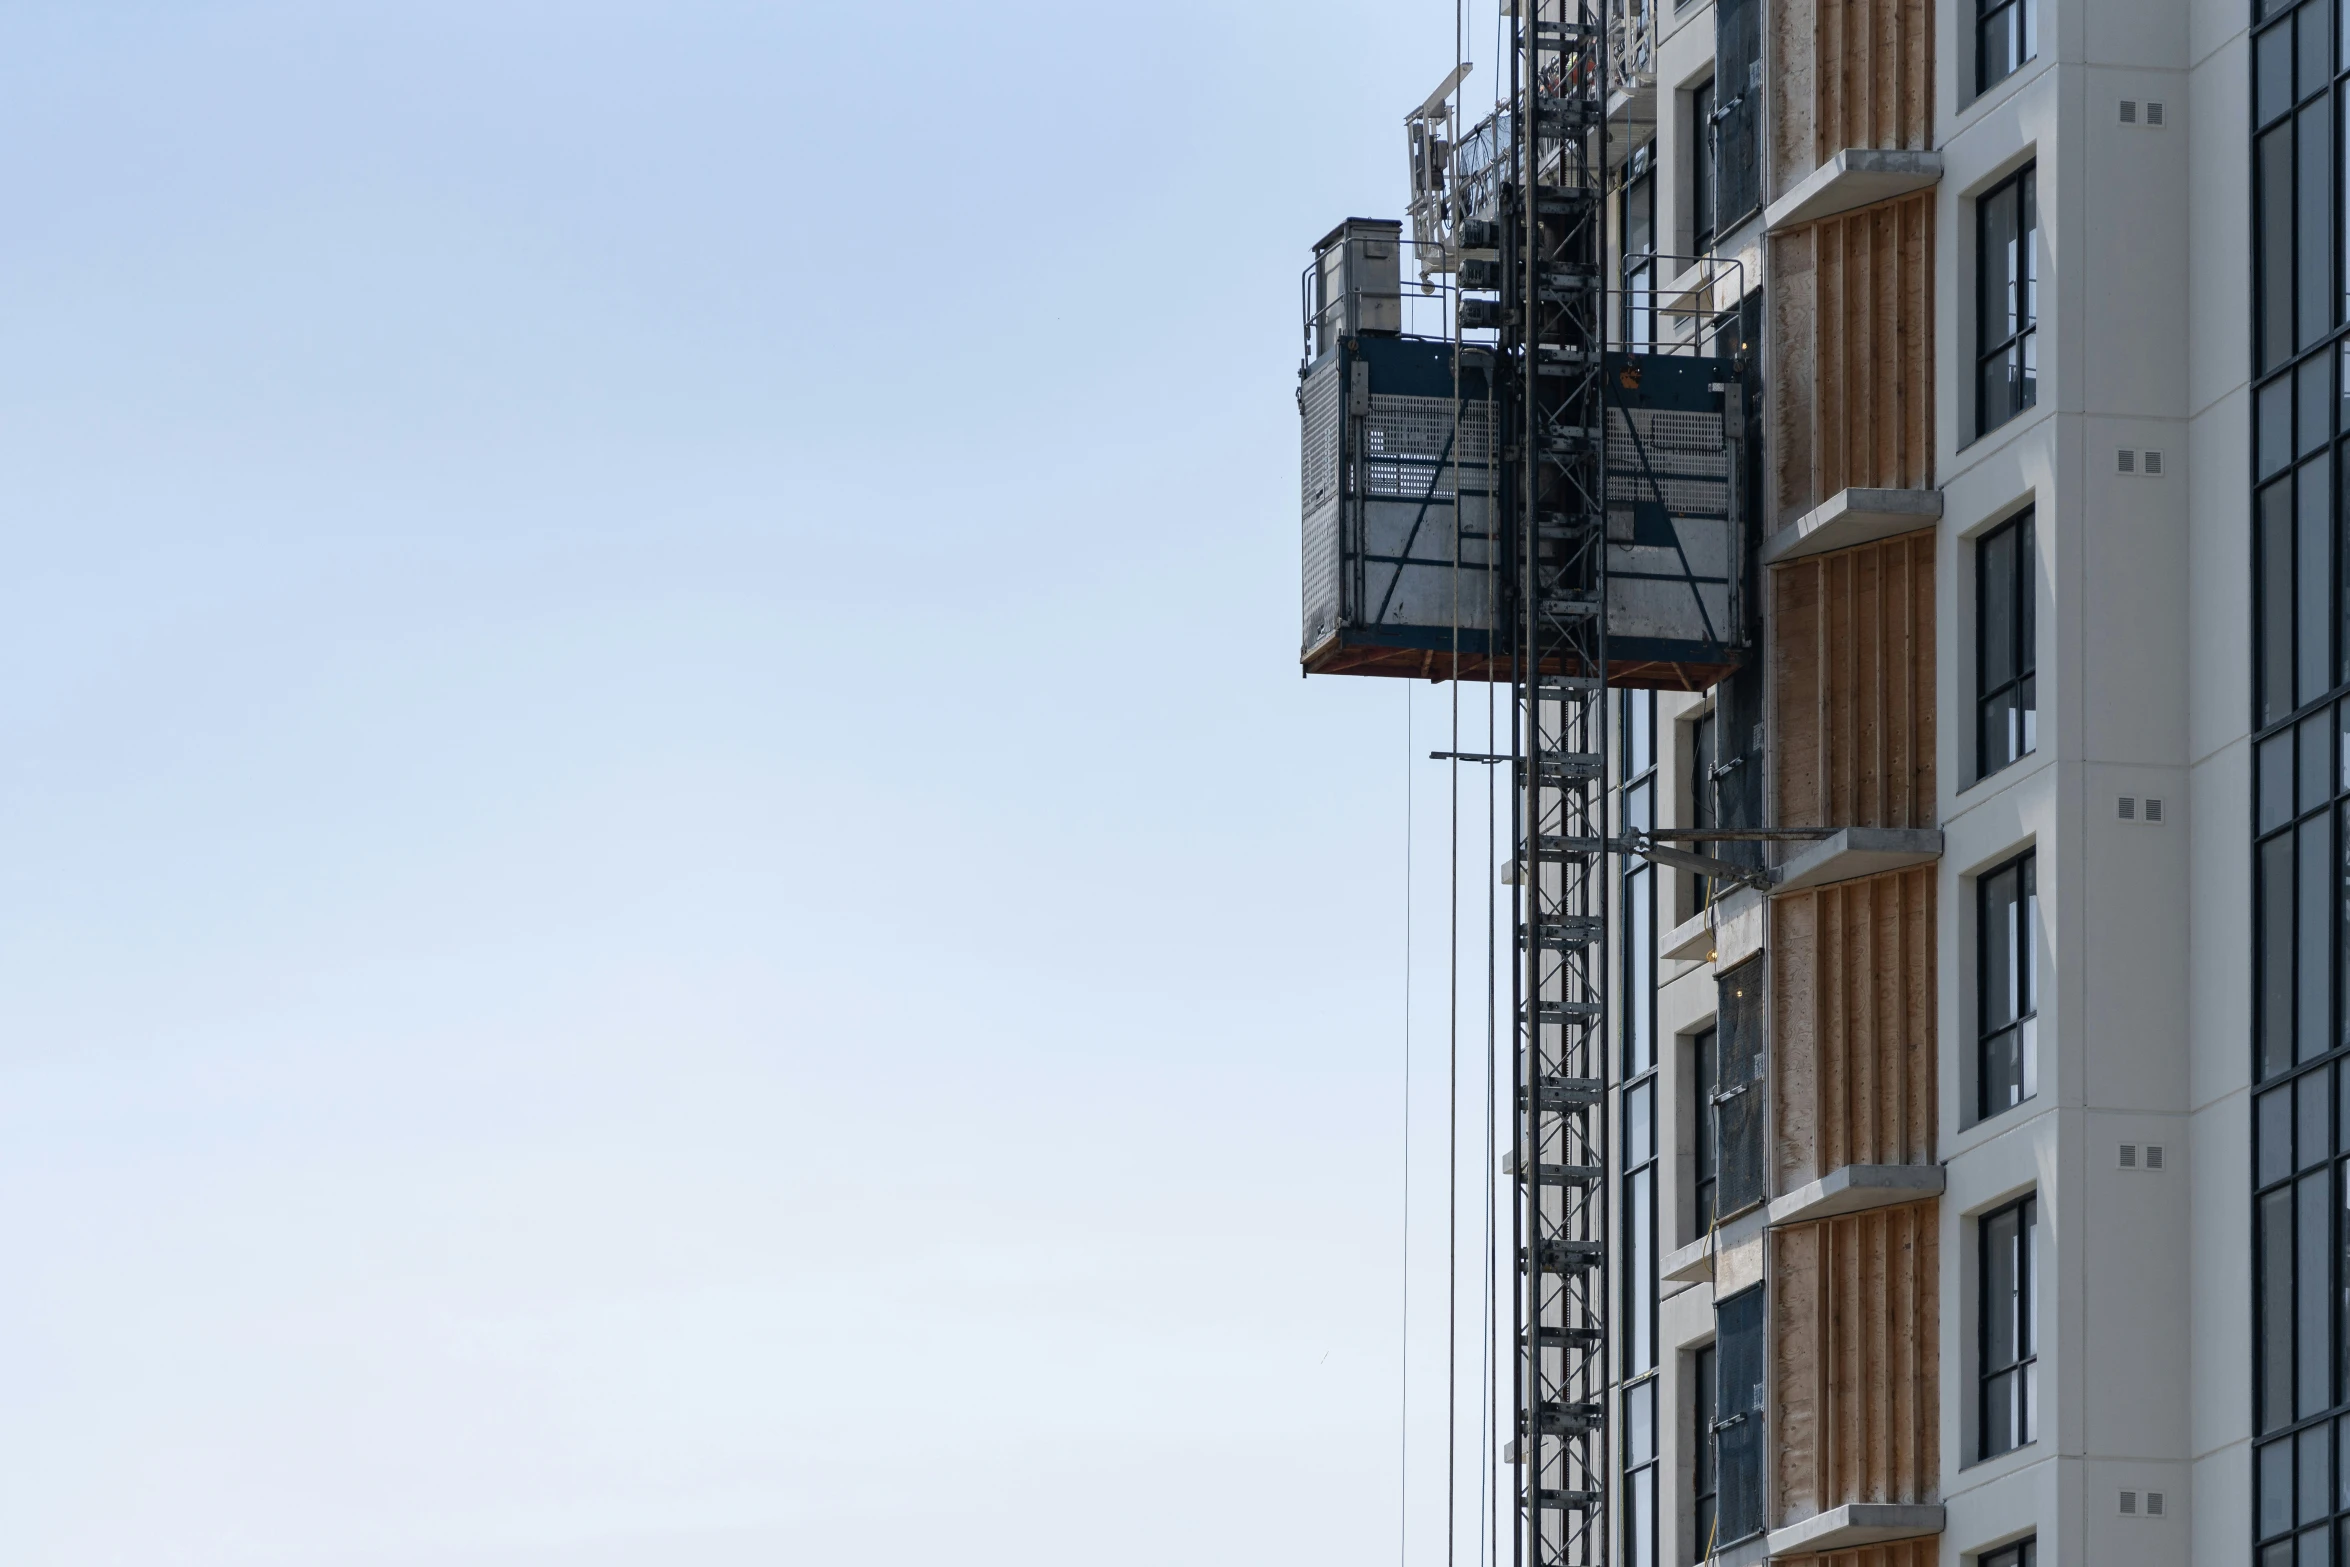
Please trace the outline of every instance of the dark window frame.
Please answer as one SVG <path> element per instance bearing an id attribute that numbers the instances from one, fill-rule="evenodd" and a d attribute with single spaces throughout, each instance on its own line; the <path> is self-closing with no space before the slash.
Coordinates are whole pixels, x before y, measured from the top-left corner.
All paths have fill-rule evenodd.
<path id="1" fill-rule="evenodd" d="M 2028 507 L 1975 539 L 1975 712 L 1976 782 L 1982 781 L 2036 752 L 2036 661 L 2037 561 L 2036 508 Z M 1995 757 L 1990 744 L 1995 703 L 2012 719 L 2013 742 Z M 1993 627 L 2002 602 L 2006 610 L 2004 638 L 1994 636 Z M 1993 656 L 2004 658 L 2006 677 L 1993 681 Z M 1995 564 L 2004 547 L 2007 564 L 2004 582 Z M 1992 646 L 2004 639 L 2003 649 Z"/>
<path id="2" fill-rule="evenodd" d="M 1976 1337 L 1977 1427 L 1975 1447 L 1976 1462 L 1997 1458 L 2037 1442 L 2040 1400 L 2037 1386 L 2039 1278 L 2038 1239 L 2039 1197 L 2034 1192 L 1981 1214 L 1976 1220 L 1978 1329 Z M 1994 1292 L 2001 1277 L 1993 1269 L 1994 1226 L 2012 1216 L 2017 1224 L 2012 1276 L 2006 1298 L 1996 1303 L 2003 1313 L 2012 1309 L 2013 1355 L 1994 1361 Z M 1994 1445 L 1994 1403 L 2004 1406 L 2005 1445 Z M 2018 1390 L 2018 1399 L 2004 1395 L 2009 1385 Z M 2020 1416 L 2013 1413 L 2020 1401 Z"/>
<path id="3" fill-rule="evenodd" d="M 1710 1234 L 1716 1217 L 1715 1204 L 1719 1180 L 1719 1159 L 1714 1098 L 1720 1087 L 1718 1027 L 1711 1024 L 1690 1036 L 1688 1121 L 1692 1154 L 1691 1207 L 1691 1240 Z"/>
<path id="4" fill-rule="evenodd" d="M 1710 76 L 1690 90 L 1690 133 L 1691 251 L 1697 255 L 1708 255 L 1716 237 L 1715 204 L 1718 179 L 1714 114 L 1718 101 L 1715 78 Z"/>
<path id="5" fill-rule="evenodd" d="M 2036 1535 L 1980 1554 L 1975 1567 L 2036 1567 Z"/>
<path id="6" fill-rule="evenodd" d="M 2040 927 L 2035 846 L 1981 872 L 1975 879 L 1976 947 L 1975 953 L 1976 1125 L 2029 1103 L 2036 1097 L 2038 990 L 2041 977 L 2037 935 Z M 2013 977 L 2016 993 L 2012 1014 L 2003 998 L 1995 1011 L 1991 991 L 1997 971 L 1993 963 L 1992 901 L 1999 881 L 2012 872 L 2017 878 L 2017 900 L 2023 926 L 2013 952 L 2018 972 Z M 1993 1063 L 2005 1037 L 2013 1036 L 2015 1052 L 2014 1097 L 1994 1097 Z M 2007 1081 L 2004 1071 L 1996 1081 L 2003 1088 Z"/>
<path id="7" fill-rule="evenodd" d="M 2035 161 L 2027 163 L 1985 191 L 1975 201 L 1976 323 L 1974 365 L 1974 434 L 1979 440 L 2037 407 L 2037 361 L 2036 356 L 2039 212 Z M 2015 203 L 2017 263 L 2005 289 L 2007 299 L 1996 340 L 1991 313 L 1984 308 L 1988 277 L 1992 277 L 1990 226 L 1998 202 L 2012 194 Z M 2010 389 L 2004 409 L 1995 413 L 1989 394 L 1994 366 L 2006 369 Z"/>
<path id="8" fill-rule="evenodd" d="M 1975 75 L 1974 96 L 1979 97 L 2020 72 L 2024 66 L 2037 59 L 2038 15 L 2040 0 L 1979 0 L 1975 28 Z M 2004 23 L 2011 27 L 2021 19 L 2021 52 L 2006 60 L 1994 76 L 1990 48 L 1994 26 Z"/>
<path id="9" fill-rule="evenodd" d="M 1622 332 L 1626 348 L 1638 351 L 1652 350 L 1659 342 L 1658 300 L 1660 287 L 1659 262 L 1658 143 L 1653 139 L 1635 149 L 1626 161 L 1618 190 L 1618 226 L 1623 302 Z M 1645 201 L 1645 231 L 1635 233 L 1635 200 Z"/>

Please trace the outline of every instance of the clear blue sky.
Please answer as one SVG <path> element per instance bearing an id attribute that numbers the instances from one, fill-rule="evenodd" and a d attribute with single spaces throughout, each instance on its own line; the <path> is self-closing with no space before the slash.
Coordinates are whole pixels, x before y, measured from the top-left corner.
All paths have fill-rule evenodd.
<path id="1" fill-rule="evenodd" d="M 823 5 L 716 0 L 12 0 L 0 21 L 0 1120 L 0 1558 L 15 1567 L 694 1567 L 1336 1563 L 1394 1558 L 1403 687 L 1296 678 L 1296 276 L 1335 219 L 1400 209 L 1401 120 L 1452 59 L 1450 8 L 1391 0 Z M 1421 687 L 1422 751 L 1445 698 Z"/>

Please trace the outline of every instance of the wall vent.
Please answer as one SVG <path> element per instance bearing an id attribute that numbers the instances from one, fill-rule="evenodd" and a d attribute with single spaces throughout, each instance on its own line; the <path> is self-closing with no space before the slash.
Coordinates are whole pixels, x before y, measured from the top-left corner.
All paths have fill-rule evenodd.
<path id="1" fill-rule="evenodd" d="M 2118 1510 L 2121 1515 L 2132 1517 L 2159 1518 L 2166 1516 L 2166 1497 L 2164 1492 L 2149 1490 L 2143 1492 L 2133 1489 L 2121 1489 L 2118 1498 Z"/>
<path id="2" fill-rule="evenodd" d="M 2143 1168 L 2149 1171 L 2161 1171 L 2164 1167 L 2164 1150 L 2162 1145 L 2147 1144 L 2143 1152 Z"/>
<path id="3" fill-rule="evenodd" d="M 2164 104 L 2159 101 L 2149 101 L 2145 104 L 2144 123 L 2150 127 L 2162 127 L 2166 121 Z"/>
<path id="4" fill-rule="evenodd" d="M 2117 817 L 2123 821 L 2132 821 L 2137 819 L 2137 802 L 2135 797 L 2125 795 L 2118 798 Z"/>
<path id="5" fill-rule="evenodd" d="M 2160 450 L 2148 449 L 2143 453 L 2142 470 L 2146 477 L 2161 477 L 2164 472 L 2164 455 Z"/>
<path id="6" fill-rule="evenodd" d="M 2119 1168 L 2126 1170 L 2139 1168 L 2139 1149 L 2136 1143 L 2121 1143 L 2119 1147 L 2118 1158 Z"/>
<path id="7" fill-rule="evenodd" d="M 2151 824 L 2159 824 L 2165 820 L 2164 801 L 2158 798 L 2148 797 L 2144 803 L 2144 820 Z"/>
<path id="8" fill-rule="evenodd" d="M 2117 1146 L 2117 1167 L 2125 1171 L 2159 1172 L 2165 1168 L 2164 1145 L 2124 1142 Z"/>
<path id="9" fill-rule="evenodd" d="M 2146 1491 L 2143 1500 L 2145 1517 L 2156 1518 L 2165 1516 L 2165 1493 L 2157 1491 Z"/>
<path id="10" fill-rule="evenodd" d="M 2124 1489 L 2119 1492 L 2119 1512 L 2125 1516 L 2139 1516 L 2139 1493 L 2132 1489 Z"/>
<path id="11" fill-rule="evenodd" d="M 2117 465 L 2117 472 L 2126 475 L 2134 474 L 2137 470 L 2137 452 L 2132 449 L 2124 448 L 2118 450 Z"/>
<path id="12" fill-rule="evenodd" d="M 2165 471 L 2164 453 L 2156 449 L 2146 449 L 2142 452 L 2136 449 L 2122 448 L 2117 450 L 2116 472 L 2122 475 L 2142 475 L 2148 477 L 2162 477 Z"/>
<path id="13" fill-rule="evenodd" d="M 2136 125 L 2139 121 L 2137 100 L 2119 100 L 2119 122 L 2125 125 Z"/>

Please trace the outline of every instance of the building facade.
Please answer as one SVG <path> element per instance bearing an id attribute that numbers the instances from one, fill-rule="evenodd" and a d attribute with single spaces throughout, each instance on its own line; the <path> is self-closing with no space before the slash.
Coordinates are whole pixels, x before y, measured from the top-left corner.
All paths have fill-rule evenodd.
<path id="1" fill-rule="evenodd" d="M 1671 827 L 1764 826 L 1819 834 L 1751 849 L 1775 878 L 1766 892 L 1633 861 L 1620 883 L 1617 1543 L 1630 1566 L 1771 1559 L 1862 1567 L 2350 1561 L 2350 1184 L 2350 1016 L 2340 999 L 2350 872 L 2350 552 L 2340 539 L 2350 468 L 2342 171 L 2350 156 L 2350 27 L 2331 0 L 1627 0 L 1638 75 L 1616 102 L 1616 233 L 1632 342 L 1735 333 L 1761 371 L 1760 640 L 1753 669 L 1705 695 L 1623 695 L 1617 749 L 1623 819 Z"/>

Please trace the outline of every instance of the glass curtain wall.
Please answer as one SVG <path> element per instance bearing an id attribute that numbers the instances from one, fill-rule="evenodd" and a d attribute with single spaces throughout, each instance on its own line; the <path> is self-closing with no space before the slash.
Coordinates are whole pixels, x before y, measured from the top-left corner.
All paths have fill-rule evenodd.
<path id="1" fill-rule="evenodd" d="M 2350 1495 L 2335 1475 L 2350 1416 L 2345 1390 L 2344 1250 L 2350 1238 L 2342 1095 L 2350 1091 L 2339 986 L 2350 863 L 2344 860 L 2344 813 L 2350 810 L 2350 715 L 2342 711 L 2346 666 L 2342 548 L 2344 281 L 2341 269 L 2345 46 L 2335 0 L 2253 0 L 2252 100 L 2254 448 L 2251 544 L 2254 590 L 2254 904 L 2253 1133 L 2255 1552 L 2260 1567 L 2334 1561 Z"/>

